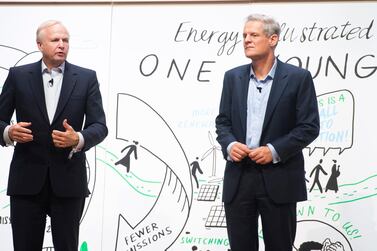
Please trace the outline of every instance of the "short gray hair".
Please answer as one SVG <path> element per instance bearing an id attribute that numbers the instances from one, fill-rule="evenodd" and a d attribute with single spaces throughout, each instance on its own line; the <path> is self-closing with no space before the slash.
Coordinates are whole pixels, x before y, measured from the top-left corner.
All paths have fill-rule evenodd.
<path id="1" fill-rule="evenodd" d="M 39 26 L 36 32 L 36 41 L 39 42 L 40 42 L 41 38 L 41 31 L 48 27 L 58 24 L 63 25 L 61 26 L 65 27 L 62 23 L 61 21 L 55 20 L 48 20 L 46 21 L 39 25 Z M 67 30 L 66 27 L 65 29 Z M 67 32 L 69 35 L 68 31 Z"/>
<path id="2" fill-rule="evenodd" d="M 264 33 L 268 36 L 275 34 L 279 36 L 281 31 L 281 28 L 279 23 L 273 18 L 263 14 L 252 14 L 248 16 L 246 20 L 246 23 L 250 21 L 258 21 L 263 23 L 264 29 Z"/>

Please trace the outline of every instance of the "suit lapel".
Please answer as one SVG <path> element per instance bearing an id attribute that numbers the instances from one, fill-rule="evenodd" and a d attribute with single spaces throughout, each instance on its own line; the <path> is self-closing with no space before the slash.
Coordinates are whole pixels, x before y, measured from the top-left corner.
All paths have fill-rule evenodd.
<path id="1" fill-rule="evenodd" d="M 279 60 L 278 59 L 277 66 L 270 93 L 268 101 L 264 120 L 262 132 L 263 133 L 271 118 L 274 110 L 282 94 L 288 83 L 287 80 L 287 72 L 282 68 L 284 68 L 284 64 Z"/>
<path id="2" fill-rule="evenodd" d="M 72 65 L 70 64 L 66 61 L 65 66 L 62 85 L 58 103 L 54 118 L 51 124 L 53 124 L 58 117 L 59 117 L 70 97 L 73 89 L 76 83 L 77 73 L 72 69 Z"/>
<path id="3" fill-rule="evenodd" d="M 250 69 L 251 65 L 249 65 L 251 64 L 245 65 L 241 72 L 239 77 L 240 79 L 241 86 L 240 93 L 240 105 L 239 110 L 240 108 L 241 123 L 242 129 L 244 133 L 245 136 L 246 134 L 247 114 L 247 106 L 248 92 L 250 76 Z"/>
<path id="4" fill-rule="evenodd" d="M 48 124 L 49 124 L 49 122 L 46 105 L 44 89 L 43 85 L 42 72 L 41 61 L 37 61 L 39 62 L 34 63 L 31 68 L 29 72 L 30 76 L 30 82 L 31 90 L 42 115 Z"/>

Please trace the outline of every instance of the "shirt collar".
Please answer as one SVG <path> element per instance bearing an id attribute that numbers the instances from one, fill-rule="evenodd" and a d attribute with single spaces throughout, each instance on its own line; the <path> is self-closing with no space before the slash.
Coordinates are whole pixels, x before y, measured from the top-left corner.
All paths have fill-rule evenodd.
<path id="1" fill-rule="evenodd" d="M 65 61 L 59 66 L 51 69 L 51 71 L 55 71 L 60 73 L 64 73 L 65 65 Z M 42 69 L 42 73 L 51 72 L 48 69 L 48 68 L 42 59 L 41 63 Z"/>
<path id="2" fill-rule="evenodd" d="M 260 80 L 260 82 L 264 82 L 268 80 L 269 79 L 274 79 L 274 77 L 276 70 L 277 64 L 277 60 L 275 57 L 274 63 L 272 67 L 266 77 L 262 80 Z M 254 78 L 255 80 L 255 74 L 252 67 L 252 63 L 250 67 L 251 68 L 250 71 L 250 78 Z"/>

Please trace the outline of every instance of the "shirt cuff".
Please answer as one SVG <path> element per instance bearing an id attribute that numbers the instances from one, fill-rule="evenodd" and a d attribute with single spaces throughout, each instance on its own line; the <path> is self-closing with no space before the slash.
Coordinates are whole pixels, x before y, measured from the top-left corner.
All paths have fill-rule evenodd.
<path id="1" fill-rule="evenodd" d="M 84 146 L 85 142 L 83 135 L 79 132 L 78 131 L 79 141 L 76 147 L 74 148 L 76 152 L 78 152 L 82 150 Z"/>
<path id="2" fill-rule="evenodd" d="M 238 143 L 235 141 L 233 142 L 231 142 L 227 147 L 227 154 L 228 152 L 227 160 L 229 161 L 233 161 L 231 157 L 230 156 L 230 151 L 232 147 L 235 143 Z"/>
<path id="3" fill-rule="evenodd" d="M 9 136 L 9 132 L 10 126 L 11 125 L 6 126 L 3 132 L 3 138 L 6 145 L 7 146 L 14 146 L 14 141 L 11 140 Z"/>
<path id="4" fill-rule="evenodd" d="M 69 154 L 68 159 L 71 159 L 75 153 L 80 152 L 83 148 L 85 144 L 85 141 L 83 136 L 79 131 L 78 133 L 79 141 L 76 147 L 72 148 L 72 149 Z"/>
<path id="5" fill-rule="evenodd" d="M 275 164 L 281 161 L 280 157 L 273 146 L 273 144 L 272 146 L 269 142 L 267 145 L 267 146 L 270 150 L 272 154 L 273 163 Z"/>

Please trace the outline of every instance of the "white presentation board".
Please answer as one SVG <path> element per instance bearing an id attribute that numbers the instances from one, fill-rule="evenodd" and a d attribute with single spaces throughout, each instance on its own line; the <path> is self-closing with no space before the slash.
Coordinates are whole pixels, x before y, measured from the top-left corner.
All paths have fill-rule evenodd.
<path id="1" fill-rule="evenodd" d="M 377 75 L 377 32 L 375 18 L 377 3 L 373 2 L 335 3 L 211 4 L 168 4 L 60 5 L 0 5 L 0 90 L 10 67 L 40 60 L 35 41 L 35 30 L 40 23 L 48 19 L 62 20 L 71 33 L 69 62 L 96 70 L 100 82 L 109 131 L 107 139 L 88 153 L 88 186 L 92 193 L 87 200 L 80 231 L 80 251 L 128 251 L 185 250 L 223 251 L 229 248 L 221 199 L 224 162 L 216 138 L 214 120 L 217 114 L 223 75 L 226 70 L 249 62 L 243 53 L 242 30 L 246 16 L 251 13 L 265 13 L 273 16 L 281 23 L 282 33 L 276 52 L 280 60 L 309 69 L 314 77 L 321 119 L 321 133 L 317 140 L 304 150 L 309 201 L 297 204 L 298 226 L 294 251 L 315 250 L 313 246 L 321 246 L 323 250 L 329 250 L 329 243 L 341 243 L 337 250 L 369 251 L 374 249 L 377 217 L 377 173 L 375 157 L 377 137 L 375 133 L 374 103 Z M 9 199 L 6 195 L 7 177 L 13 148 L 0 148 L 0 250 L 11 251 L 12 247 L 9 207 Z M 50 230 L 47 223 L 44 251 L 53 250 Z"/>

